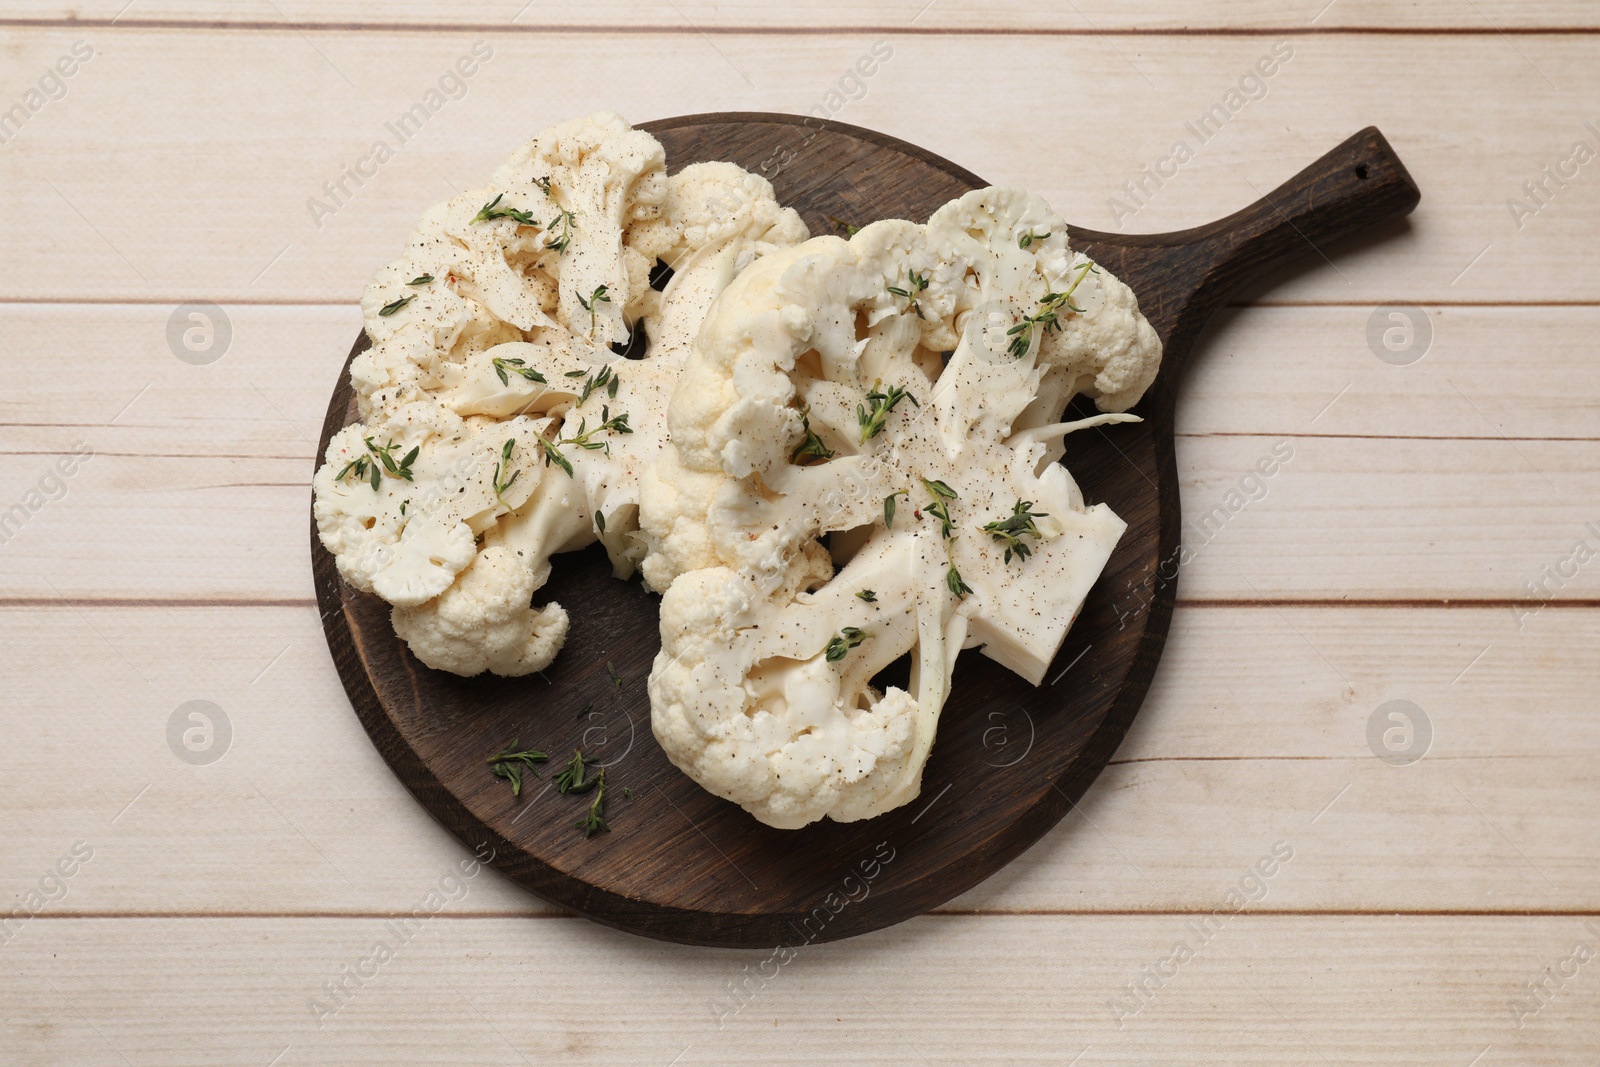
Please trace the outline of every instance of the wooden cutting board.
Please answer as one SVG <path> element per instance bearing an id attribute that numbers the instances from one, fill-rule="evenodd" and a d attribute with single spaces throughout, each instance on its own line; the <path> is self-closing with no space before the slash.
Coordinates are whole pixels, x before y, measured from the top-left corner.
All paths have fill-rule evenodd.
<path id="1" fill-rule="evenodd" d="M 973 650 L 961 656 L 918 801 L 871 821 L 776 831 L 708 793 L 669 764 L 652 737 L 645 681 L 658 648 L 657 597 L 614 578 L 601 548 L 560 556 L 539 601 L 558 600 L 572 616 L 570 637 L 551 669 L 525 679 L 460 678 L 422 666 L 392 633 L 388 605 L 343 583 L 312 528 L 313 570 L 329 647 L 353 706 L 381 754 L 422 805 L 463 842 L 539 897 L 616 928 L 681 943 L 774 949 L 835 940 L 891 925 L 948 901 L 1006 865 L 1064 816 L 1110 759 L 1142 702 L 1165 642 L 1178 579 L 1179 497 L 1173 441 L 1174 388 L 1206 323 L 1233 293 L 1264 281 L 1293 261 L 1327 259 L 1336 240 L 1412 210 L 1420 192 L 1380 132 L 1368 127 L 1253 205 L 1208 226 L 1164 235 L 1122 235 L 1071 228 L 1070 241 L 1130 285 L 1165 346 L 1161 376 L 1137 410 L 1147 421 L 1075 434 L 1071 470 L 1089 503 L 1108 502 L 1129 526 L 1042 686 L 1036 688 Z M 730 160 L 771 179 L 780 202 L 798 210 L 815 235 L 884 218 L 924 220 L 944 202 L 988 183 L 955 164 L 889 136 L 833 122 L 759 112 L 678 117 L 642 126 L 663 142 L 671 171 L 702 160 Z M 550 784 L 556 765 L 579 747 L 607 765 L 609 831 L 586 839 L 576 826 L 590 798 L 559 795 Z M 514 739 L 553 756 L 541 778 L 528 777 L 520 798 L 491 774 L 486 758 Z M 347 373 L 332 396 L 318 452 L 356 415 Z M 368 347 L 363 334 L 349 356 Z"/>

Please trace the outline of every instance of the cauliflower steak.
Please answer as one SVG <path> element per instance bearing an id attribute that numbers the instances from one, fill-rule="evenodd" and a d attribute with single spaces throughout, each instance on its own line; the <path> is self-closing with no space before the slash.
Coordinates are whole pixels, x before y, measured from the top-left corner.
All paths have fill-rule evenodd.
<path id="1" fill-rule="evenodd" d="M 393 604 L 393 627 L 425 665 L 459 674 L 525 675 L 548 666 L 565 639 L 569 618 L 559 604 L 532 606 L 557 554 L 602 541 L 620 578 L 631 574 L 645 552 L 637 530 L 640 473 L 666 441 L 666 405 L 699 324 L 714 298 L 749 262 L 808 237 L 799 216 L 777 204 L 769 183 L 729 163 L 700 163 L 667 176 L 662 145 L 615 114 L 601 113 L 545 130 L 515 152 L 486 185 L 425 212 L 401 257 L 377 271 L 361 302 L 370 347 L 350 365 L 360 420 L 333 436 L 314 480 L 314 515 L 320 538 L 348 582 Z"/>
<path id="2" fill-rule="evenodd" d="M 982 643 L 984 653 L 1038 685 L 1125 527 L 1107 505 L 1087 505 L 1061 459 L 1066 434 L 1081 427 L 1125 420 L 1160 366 L 1160 343 L 1127 287 L 1068 246 L 1066 226 L 1040 198 L 1018 191 L 989 187 L 943 206 L 925 225 L 884 220 L 849 238 L 821 237 L 759 259 L 728 286 L 706 316 L 669 408 L 670 441 L 644 472 L 641 524 L 650 548 L 641 568 L 649 585 L 662 590 L 661 648 L 649 682 L 654 732 L 672 762 L 708 789 L 775 827 L 796 828 L 826 816 L 844 822 L 876 816 L 916 798 L 958 652 Z M 875 689 L 873 677 L 907 652 L 912 664 L 908 688 Z M 1060 422 L 1066 402 L 1083 392 L 1108 413 L 1074 423 Z"/>

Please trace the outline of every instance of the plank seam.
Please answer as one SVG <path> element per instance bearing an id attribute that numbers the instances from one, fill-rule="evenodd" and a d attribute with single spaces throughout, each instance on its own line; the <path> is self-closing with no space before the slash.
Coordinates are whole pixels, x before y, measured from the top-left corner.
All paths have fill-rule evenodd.
<path id="1" fill-rule="evenodd" d="M 906 36 L 1039 37 L 1113 38 L 1118 37 L 1186 37 L 1433 36 L 1493 37 L 1498 36 L 1590 36 L 1600 32 L 1600 27 L 1575 25 L 1555 26 L 1394 26 L 1360 25 L 1318 27 L 1305 25 L 1230 27 L 1127 27 L 1112 29 L 1064 27 L 944 27 L 897 24 L 852 26 L 641 24 L 512 23 L 504 22 L 412 23 L 392 22 L 195 19 L 189 18 L 12 18 L 0 18 L 0 27 L 40 29 L 62 28 L 93 29 L 336 32 L 434 33 L 496 33 L 637 36 L 804 36 L 831 37 L 873 34 Z"/>

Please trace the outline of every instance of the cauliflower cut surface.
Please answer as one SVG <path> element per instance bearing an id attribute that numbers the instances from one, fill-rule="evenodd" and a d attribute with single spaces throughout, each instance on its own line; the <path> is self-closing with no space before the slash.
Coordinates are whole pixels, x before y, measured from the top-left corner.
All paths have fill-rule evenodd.
<path id="1" fill-rule="evenodd" d="M 665 591 L 661 613 L 662 648 L 650 678 L 653 729 L 670 760 L 703 785 L 777 828 L 872 817 L 916 798 L 958 652 L 971 645 L 1038 684 L 1125 527 L 1106 505 L 1087 506 L 1060 458 L 1067 432 L 1124 419 L 1159 367 L 1160 343 L 1126 286 L 1069 248 L 1065 225 L 1039 197 L 990 187 L 946 204 L 925 226 L 890 220 L 865 227 L 849 240 L 823 236 L 761 259 L 732 282 L 707 316 L 669 408 L 671 442 L 645 472 L 641 522 L 651 549 L 642 566 L 648 584 Z M 912 662 L 909 689 L 875 690 L 871 678 L 908 651 Z M 1067 400 L 1083 391 L 1112 413 L 1070 424 L 1059 422 Z"/>
<path id="2" fill-rule="evenodd" d="M 776 203 L 769 182 L 728 163 L 702 163 L 668 177 L 661 144 L 614 114 L 602 113 L 552 127 L 522 147 L 480 188 L 425 212 L 403 255 L 377 272 L 361 301 L 371 347 L 350 366 L 361 420 L 333 436 L 315 480 L 314 514 L 321 539 L 347 581 L 392 603 L 394 628 L 425 665 L 462 674 L 525 675 L 548 665 L 565 639 L 569 618 L 559 604 L 534 608 L 532 598 L 549 577 L 551 555 L 603 541 L 619 577 L 630 575 L 645 551 L 637 530 L 639 472 L 665 443 L 667 403 L 693 338 L 711 301 L 749 261 L 807 238 L 800 217 Z"/>

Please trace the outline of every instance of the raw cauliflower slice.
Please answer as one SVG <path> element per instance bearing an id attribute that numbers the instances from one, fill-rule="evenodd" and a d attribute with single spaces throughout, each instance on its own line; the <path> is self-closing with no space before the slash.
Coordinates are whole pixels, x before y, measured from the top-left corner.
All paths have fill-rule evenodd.
<path id="1" fill-rule="evenodd" d="M 349 582 L 394 604 L 393 625 L 423 664 L 460 674 L 524 675 L 546 667 L 564 642 L 570 621 L 559 604 L 534 608 L 532 599 L 549 578 L 552 555 L 602 541 L 620 578 L 631 574 L 645 550 L 637 531 L 640 472 L 665 442 L 667 402 L 706 308 L 740 270 L 761 255 L 799 243 L 808 236 L 796 213 L 778 206 L 769 183 L 728 163 L 697 164 L 669 178 L 660 144 L 612 113 L 554 126 L 516 151 L 485 186 L 425 212 L 401 257 L 377 271 L 361 302 L 372 347 L 351 363 L 360 421 L 335 435 L 314 481 L 318 533 Z M 675 269 L 662 291 L 650 285 L 659 260 Z M 641 359 L 618 355 L 628 342 Z"/>
<path id="2" fill-rule="evenodd" d="M 1072 300 L 1091 275 L 1111 294 L 1110 276 L 1068 248 L 1064 223 L 1039 198 L 1014 190 L 983 188 L 950 203 L 923 226 L 894 220 L 866 226 L 848 241 L 825 236 L 768 256 L 741 274 L 713 304 L 669 408 L 670 442 L 646 476 L 641 524 L 651 549 L 642 567 L 650 585 L 664 590 L 661 649 L 650 678 L 653 727 L 670 760 L 704 786 L 772 826 L 794 828 L 824 817 L 846 822 L 890 811 L 916 797 L 957 654 L 971 644 L 1038 684 L 1125 527 L 1106 505 L 1087 506 L 1066 468 L 1046 460 L 1070 430 L 1133 418 L 1113 412 L 1076 423 L 1059 423 L 1067 395 L 1038 406 L 1057 332 L 1098 338 L 1092 312 Z M 1129 382 L 1153 377 L 1161 347 L 1135 309 L 1109 328 L 1128 332 Z M 913 656 L 909 690 L 876 691 L 872 677 L 907 651 Z M 1076 368 L 1096 366 L 1097 348 L 1073 357 Z"/>

